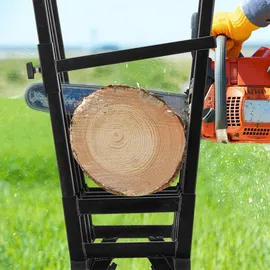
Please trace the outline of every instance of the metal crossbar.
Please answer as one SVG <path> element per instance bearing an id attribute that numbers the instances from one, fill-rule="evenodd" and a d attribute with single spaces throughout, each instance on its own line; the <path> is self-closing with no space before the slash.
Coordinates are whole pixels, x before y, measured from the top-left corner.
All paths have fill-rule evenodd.
<path id="1" fill-rule="evenodd" d="M 65 59 L 65 54 L 56 0 L 33 0 L 34 9 L 39 43 L 38 48 L 43 81 L 48 99 L 50 116 L 60 179 L 71 267 L 72 270 L 116 269 L 117 265 L 111 261 L 115 258 L 131 258 L 144 257 L 148 258 L 152 265 L 152 270 L 180 269 L 191 270 L 190 260 L 195 202 L 196 179 L 199 154 L 201 121 L 203 105 L 204 90 L 206 83 L 209 48 L 215 47 L 215 38 L 210 36 L 213 13 L 214 0 L 200 0 L 198 11 L 198 25 L 196 37 L 189 40 L 113 52 Z M 191 76 L 194 81 L 190 117 L 187 133 L 187 147 L 185 163 L 180 173 L 180 179 L 177 185 L 152 195 L 132 198 L 113 195 L 99 188 L 89 188 L 85 181 L 83 173 L 72 154 L 68 132 L 71 118 L 70 114 L 66 113 L 62 89 L 62 84 L 69 84 L 68 71 L 105 65 L 182 53 L 192 51 L 193 61 Z M 157 213 L 160 212 L 175 212 L 173 225 L 144 225 L 136 226 L 132 225 L 118 226 L 94 226 L 92 220 L 92 214 L 135 213 Z M 117 242 L 118 238 L 143 238 L 147 238 L 149 242 Z M 101 244 L 96 242 L 96 238 L 102 238 Z M 165 241 L 164 238 L 171 238 L 171 241 Z"/>
<path id="2" fill-rule="evenodd" d="M 193 51 L 198 51 L 207 49 L 211 48 L 215 46 L 215 40 L 211 37 L 204 37 L 194 40 L 188 40 L 163 44 L 144 47 L 117 51 L 105 53 L 86 56 L 70 58 L 57 61 L 57 68 L 58 72 L 77 70 L 80 69 L 94 67 L 107 65 L 146 59 L 171 55 Z"/>

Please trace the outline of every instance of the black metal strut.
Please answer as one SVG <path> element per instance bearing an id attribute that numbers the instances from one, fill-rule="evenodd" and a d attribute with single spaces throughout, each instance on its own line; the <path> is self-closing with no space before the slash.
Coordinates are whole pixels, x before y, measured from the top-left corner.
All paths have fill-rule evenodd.
<path id="1" fill-rule="evenodd" d="M 68 243 L 71 269 L 76 270 L 116 269 L 117 265 L 111 261 L 115 258 L 130 258 L 145 257 L 150 260 L 153 270 L 179 269 L 191 270 L 190 260 L 193 226 L 197 170 L 200 144 L 200 134 L 204 92 L 209 49 L 215 47 L 215 38 L 210 36 L 213 13 L 214 0 L 199 0 L 197 37 L 193 39 L 107 53 L 65 59 L 65 54 L 56 0 L 33 0 L 34 9 L 39 43 L 38 48 L 43 81 L 48 97 L 49 109 L 60 180 Z M 191 106 L 191 114 L 188 127 L 186 160 L 180 174 L 180 181 L 175 187 L 171 187 L 152 195 L 141 197 L 121 197 L 110 194 L 99 188 L 89 188 L 85 181 L 83 173 L 72 154 L 68 133 L 70 121 L 70 117 L 65 111 L 61 85 L 69 82 L 68 71 L 105 65 L 182 53 L 192 51 L 193 55 L 192 73 L 193 87 Z M 92 219 L 92 214 L 135 213 L 154 213 L 157 212 L 175 212 L 173 225 L 144 225 L 136 226 L 132 225 L 118 226 L 94 226 Z M 143 238 L 147 238 L 150 242 L 133 242 L 117 243 L 118 238 Z M 102 238 L 102 243 L 96 243 L 96 238 Z M 171 241 L 163 240 L 170 237 Z M 34 72 L 31 66 L 31 74 Z"/>

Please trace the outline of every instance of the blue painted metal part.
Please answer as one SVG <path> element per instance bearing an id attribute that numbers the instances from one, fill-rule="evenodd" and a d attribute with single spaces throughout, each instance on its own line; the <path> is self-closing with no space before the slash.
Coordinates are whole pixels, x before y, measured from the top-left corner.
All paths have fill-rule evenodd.
<path id="1" fill-rule="evenodd" d="M 104 86 L 93 85 L 75 84 L 63 84 L 62 87 L 65 105 L 66 111 L 68 114 L 72 114 L 82 101 L 86 97 Z M 35 83 L 28 86 L 25 93 L 25 100 L 29 107 L 33 109 L 45 112 L 49 112 L 48 101 L 44 86 L 42 83 Z M 159 91 L 153 90 L 149 90 L 149 92 L 154 94 L 165 101 L 182 119 L 185 123 L 187 121 L 188 113 L 187 114 L 188 108 L 186 101 L 187 97 L 183 94 L 178 94 Z"/>

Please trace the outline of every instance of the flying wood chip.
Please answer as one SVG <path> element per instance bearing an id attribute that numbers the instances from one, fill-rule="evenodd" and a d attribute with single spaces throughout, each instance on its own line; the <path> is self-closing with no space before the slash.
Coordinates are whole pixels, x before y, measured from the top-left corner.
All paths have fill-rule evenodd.
<path id="1" fill-rule="evenodd" d="M 135 88 L 119 85 L 112 85 L 101 89 L 88 96 L 76 110 L 73 117 L 70 132 L 72 149 L 76 159 L 85 173 L 95 182 L 110 193 L 127 196 L 140 196 L 150 194 L 161 190 L 169 186 L 176 177 L 182 164 L 186 142 L 184 126 L 181 120 L 164 101 L 140 88 Z"/>

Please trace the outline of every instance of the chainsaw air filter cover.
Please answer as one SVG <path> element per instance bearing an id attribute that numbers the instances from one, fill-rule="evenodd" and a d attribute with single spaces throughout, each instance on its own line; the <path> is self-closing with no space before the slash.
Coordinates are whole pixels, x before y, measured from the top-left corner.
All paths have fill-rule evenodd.
<path id="1" fill-rule="evenodd" d="M 243 142 L 270 143 L 270 73 L 267 72 L 270 64 L 270 49 L 268 48 L 262 47 L 250 57 L 244 57 L 233 60 L 226 60 L 226 74 L 227 78 L 226 93 L 227 131 L 230 142 Z M 206 139 L 216 141 L 215 126 L 215 122 L 214 117 L 210 117 L 212 114 L 205 114 L 210 116 L 202 122 L 202 137 Z M 215 85 L 212 83 L 204 101 L 204 111 L 207 112 L 211 111 L 213 115 L 215 108 Z M 212 61 L 212 67 L 214 70 L 214 64 Z"/>

